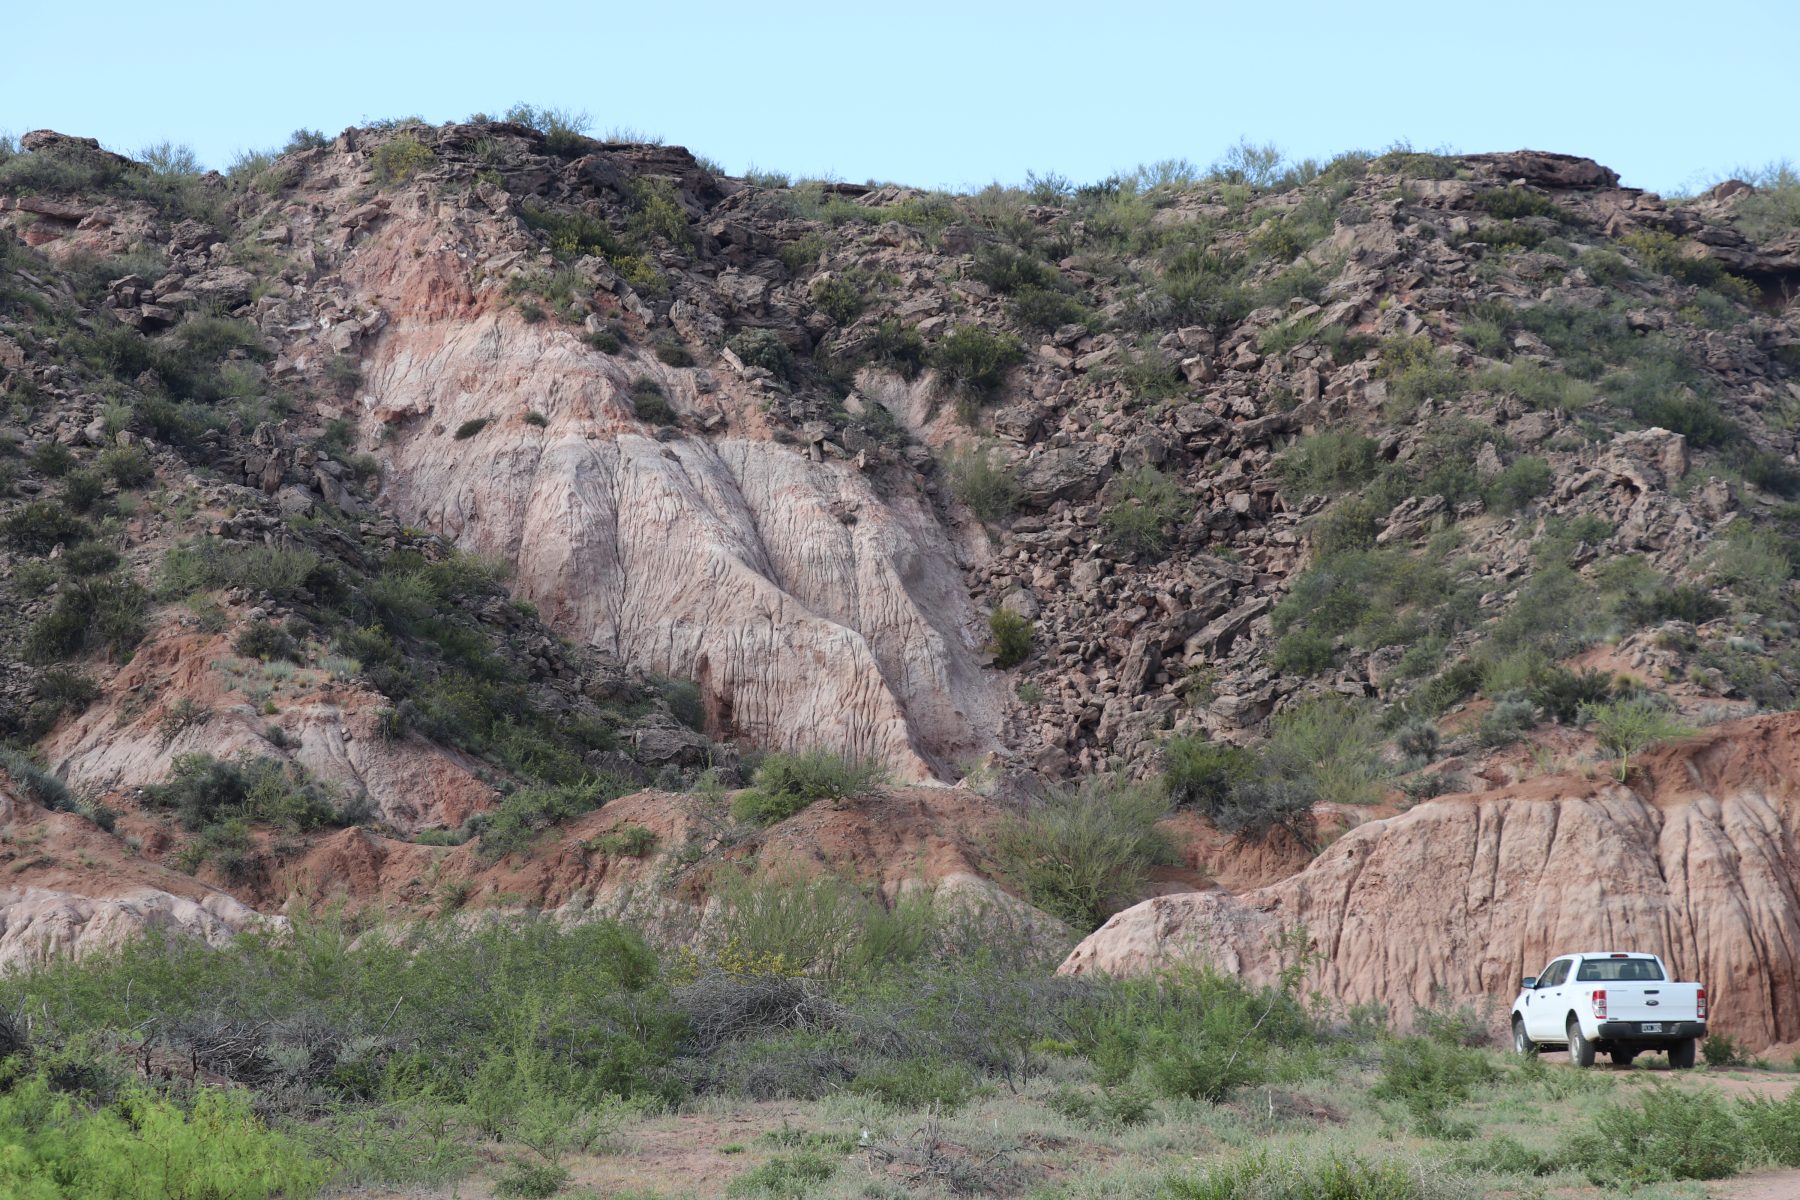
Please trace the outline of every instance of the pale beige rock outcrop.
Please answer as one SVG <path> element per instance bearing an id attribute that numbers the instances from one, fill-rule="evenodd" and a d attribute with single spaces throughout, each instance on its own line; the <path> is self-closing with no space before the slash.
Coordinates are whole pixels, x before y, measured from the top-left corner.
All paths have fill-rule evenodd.
<path id="1" fill-rule="evenodd" d="M 57 728 L 43 744 L 47 762 L 75 794 L 97 795 L 166 779 L 176 755 L 202 751 L 218 758 L 265 757 L 294 762 L 315 778 L 329 783 L 343 802 L 365 797 L 373 815 L 405 834 L 432 827 L 456 827 L 468 814 L 492 806 L 494 789 L 476 777 L 479 762 L 457 751 L 412 734 L 390 739 L 380 733 L 379 712 L 389 701 L 371 690 L 338 684 L 312 668 L 300 672 L 278 715 L 266 715 L 244 702 L 238 683 L 221 666 L 235 660 L 227 638 L 184 633 L 179 627 L 165 627 L 138 649 L 131 662 L 107 683 L 103 700 Z M 186 724 L 171 725 L 171 713 L 184 702 L 188 706 Z M 316 676 L 309 686 L 298 681 Z"/>
<path id="2" fill-rule="evenodd" d="M 36 887 L 0 889 L 0 971 L 34 964 L 50 957 L 75 956 L 112 949 L 150 929 L 200 938 L 209 945 L 220 945 L 251 925 L 284 920 L 263 916 L 225 893 L 214 892 L 195 899 L 144 886 L 113 895 L 96 896 Z"/>
<path id="3" fill-rule="evenodd" d="M 1568 777 L 1535 781 L 1497 793 L 1439 799 L 1347 833 L 1304 870 L 1283 881 L 1236 896 L 1218 891 L 1155 898 L 1118 914 L 1070 953 L 1062 972 L 1129 974 L 1183 962 L 1210 964 L 1261 984 L 1274 981 L 1283 960 L 1272 939 L 1302 926 L 1324 961 L 1308 982 L 1344 1006 L 1379 1001 L 1403 1021 L 1419 1005 L 1493 1001 L 1495 1030 L 1503 1026 L 1520 977 L 1538 972 L 1556 953 L 1619 948 L 1658 952 L 1682 978 L 1706 982 L 1713 998 L 1714 1025 L 1756 1048 L 1800 1037 L 1800 808 L 1794 790 L 1800 767 L 1800 718 L 1792 714 L 1717 727 L 1701 739 L 1648 756 L 1632 787 Z"/>
<path id="4" fill-rule="evenodd" d="M 501 301 L 497 283 L 476 291 L 470 262 L 441 248 L 450 241 L 424 211 L 384 223 L 344 268 L 345 283 L 389 320 L 363 357 L 365 418 L 384 461 L 384 505 L 409 523 L 443 531 L 467 549 L 515 563 L 514 588 L 571 637 L 605 647 L 636 668 L 699 681 L 716 732 L 776 748 L 820 746 L 881 761 L 901 780 L 944 776 L 994 745 L 1000 705 L 977 650 L 986 633 L 972 608 L 955 552 L 928 499 L 903 481 L 883 492 L 848 461 L 816 461 L 763 435 L 759 400 L 734 380 L 702 396 L 692 372 L 667 368 L 647 354 L 608 356 L 585 348 L 569 328 L 528 323 Z M 661 439 L 634 415 L 628 389 L 638 375 L 658 379 L 678 414 L 724 413 L 729 433 Z M 490 421 L 473 437 L 454 437 L 465 421 Z M 480 230 L 461 230 L 459 238 L 481 242 Z"/>

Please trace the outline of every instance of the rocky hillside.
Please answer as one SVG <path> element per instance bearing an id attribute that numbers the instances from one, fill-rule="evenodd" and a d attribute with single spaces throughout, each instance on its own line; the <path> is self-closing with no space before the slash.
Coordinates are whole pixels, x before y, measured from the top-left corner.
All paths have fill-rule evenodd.
<path id="1" fill-rule="evenodd" d="M 727 178 L 686 150 L 591 140 L 549 114 L 305 134 L 224 176 L 138 162 L 46 130 L 0 151 L 0 386 L 8 403 L 2 532 L 11 605 L 0 630 L 16 802 L 45 818 L 12 827 L 7 937 L 56 917 L 69 943 L 98 896 L 271 907 L 340 892 L 393 901 L 403 879 L 449 870 L 498 902 L 562 903 L 597 887 L 586 867 L 525 887 L 497 880 L 624 823 L 608 800 L 654 784 L 668 797 L 641 825 L 679 872 L 742 851 L 722 790 L 747 782 L 740 755 L 821 749 L 874 764 L 937 815 L 918 836 L 939 838 L 1048 783 L 1115 772 L 1162 781 L 1198 838 L 1187 865 L 1244 884 L 1273 881 L 1322 830 L 1372 822 L 1353 836 L 1392 848 L 1416 876 L 1441 867 L 1433 822 L 1464 820 L 1472 804 L 1515 803 L 1541 816 L 1548 779 L 1624 770 L 1629 754 L 1684 730 L 1793 707 L 1800 682 L 1793 586 L 1800 252 L 1790 192 L 1733 182 L 1679 203 L 1622 187 L 1588 159 L 1542 153 L 1345 155 L 1327 164 L 1283 164 L 1249 152 L 1204 173 L 1172 163 L 1078 187 L 1055 177 L 963 196 L 892 187 Z M 1424 999 L 1433 983 L 1473 992 L 1535 963 L 1531 937 L 1454 977 L 1416 964 L 1382 999 Z M 1791 862 L 1791 806 L 1775 805 L 1746 844 Z M 933 878 L 998 870 L 978 844 L 945 858 Z M 1599 806 L 1607 822 L 1661 822 L 1665 809 Z M 1720 945 L 1748 947 L 1758 923 L 1709 924 Z M 1303 904 L 1279 909 L 1316 932 L 1330 921 Z M 1268 880 L 1232 870 L 1234 856 L 1277 870 Z M 1458 909 L 1432 918 L 1454 934 L 1472 919 Z M 1800 1034 L 1758 1009 L 1769 1037 Z"/>

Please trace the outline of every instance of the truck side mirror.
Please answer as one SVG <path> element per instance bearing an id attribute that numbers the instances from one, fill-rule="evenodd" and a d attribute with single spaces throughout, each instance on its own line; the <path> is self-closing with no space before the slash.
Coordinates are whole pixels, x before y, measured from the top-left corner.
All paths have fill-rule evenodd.
<path id="1" fill-rule="evenodd" d="M 1536 977 L 1526 977 L 1522 979 L 1521 986 L 1523 990 L 1530 990 L 1535 989 L 1537 982 Z"/>

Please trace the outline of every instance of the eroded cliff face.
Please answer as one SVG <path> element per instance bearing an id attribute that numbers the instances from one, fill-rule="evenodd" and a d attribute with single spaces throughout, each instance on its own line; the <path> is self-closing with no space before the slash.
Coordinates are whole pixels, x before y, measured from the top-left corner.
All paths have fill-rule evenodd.
<path id="1" fill-rule="evenodd" d="M 956 545 L 911 475 L 865 473 L 855 461 L 823 460 L 770 439 L 754 398 L 735 380 L 665 366 L 645 349 L 610 356 L 585 347 L 573 330 L 528 322 L 500 300 L 499 282 L 475 283 L 491 259 L 518 252 L 510 226 L 468 216 L 442 218 L 416 193 L 383 218 L 342 273 L 356 300 L 384 313 L 385 323 L 363 352 L 362 416 L 384 462 L 384 501 L 402 520 L 443 532 L 463 547 L 516 564 L 515 588 L 572 638 L 601 646 L 635 667 L 698 682 L 716 735 L 774 748 L 823 747 L 881 761 L 900 779 L 955 778 L 961 765 L 994 747 L 998 715 L 995 682 L 981 673 L 980 633 Z M 719 434 L 662 436 L 635 415 L 629 389 L 642 378 L 656 380 L 679 416 L 703 420 Z M 478 433 L 459 439 L 466 422 L 484 422 Z"/>
<path id="2" fill-rule="evenodd" d="M 1418 1005 L 1492 1001 L 1498 1031 L 1519 981 L 1562 952 L 1620 947 L 1662 954 L 1679 977 L 1707 983 L 1716 1024 L 1756 1048 L 1800 1038 L 1800 718 L 1790 715 L 1723 726 L 1651 756 L 1629 785 L 1558 776 L 1485 795 L 1442 798 L 1350 831 L 1305 869 L 1278 883 L 1236 895 L 1217 891 L 1158 897 L 1118 914 L 1073 951 L 1062 972 L 1130 974 L 1183 962 L 1204 963 L 1269 984 L 1283 965 L 1277 934 L 1302 928 L 1322 961 L 1309 982 L 1342 1004 L 1383 1003 L 1403 1019 Z"/>

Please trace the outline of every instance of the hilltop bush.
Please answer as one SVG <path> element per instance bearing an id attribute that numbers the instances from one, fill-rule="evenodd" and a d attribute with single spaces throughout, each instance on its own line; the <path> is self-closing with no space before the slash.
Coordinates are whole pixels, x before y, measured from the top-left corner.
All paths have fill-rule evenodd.
<path id="1" fill-rule="evenodd" d="M 384 142 L 371 154 L 370 161 L 377 184 L 383 186 L 404 182 L 433 163 L 435 159 L 434 152 L 409 133 L 403 133 Z"/>

